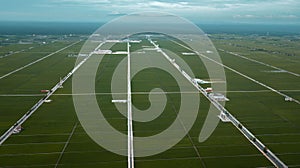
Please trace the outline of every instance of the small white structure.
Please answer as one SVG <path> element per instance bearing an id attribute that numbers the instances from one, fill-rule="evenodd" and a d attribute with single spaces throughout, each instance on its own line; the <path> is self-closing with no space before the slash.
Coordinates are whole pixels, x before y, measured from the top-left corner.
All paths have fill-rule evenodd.
<path id="1" fill-rule="evenodd" d="M 50 99 L 47 100 L 44 100 L 45 103 L 49 103 L 53 101 Z"/>
<path id="2" fill-rule="evenodd" d="M 141 40 L 131 40 L 130 43 L 141 43 Z"/>
<path id="3" fill-rule="evenodd" d="M 140 40 L 133 40 L 125 39 L 121 41 L 125 42 L 136 43 L 140 43 L 142 41 Z"/>
<path id="4" fill-rule="evenodd" d="M 95 54 L 112 54 L 112 51 L 110 50 L 98 50 L 93 52 Z"/>
<path id="5" fill-rule="evenodd" d="M 124 55 L 129 53 L 126 51 L 117 51 L 110 54 L 114 54 L 118 55 L 118 54 L 122 55 L 123 54 Z"/>
<path id="6" fill-rule="evenodd" d="M 209 53 L 207 54 L 212 53 L 213 53 L 213 51 L 207 50 L 206 53 Z"/>
<path id="7" fill-rule="evenodd" d="M 222 94 L 220 93 L 210 93 L 209 96 L 210 97 L 218 101 L 229 101 L 229 99 Z"/>
<path id="8" fill-rule="evenodd" d="M 294 100 L 290 97 L 285 97 L 285 101 L 292 101 Z"/>
<path id="9" fill-rule="evenodd" d="M 68 57 L 78 57 L 78 55 L 76 54 L 68 54 Z"/>
<path id="10" fill-rule="evenodd" d="M 195 53 L 191 52 L 183 52 L 182 55 L 188 56 L 193 55 L 197 55 Z"/>
<path id="11" fill-rule="evenodd" d="M 17 127 L 13 130 L 12 134 L 16 134 L 20 133 L 23 129 L 21 125 Z"/>
<path id="12" fill-rule="evenodd" d="M 193 79 L 194 83 L 205 84 L 212 83 L 201 79 L 195 78 Z"/>
<path id="13" fill-rule="evenodd" d="M 224 112 L 221 112 L 218 116 L 222 122 L 230 122 L 229 118 L 228 118 Z"/>
<path id="14" fill-rule="evenodd" d="M 83 53 L 77 55 L 80 57 L 87 57 L 89 55 L 87 54 L 81 54 Z"/>
<path id="15" fill-rule="evenodd" d="M 127 100 L 112 100 L 112 103 L 127 103 Z"/>

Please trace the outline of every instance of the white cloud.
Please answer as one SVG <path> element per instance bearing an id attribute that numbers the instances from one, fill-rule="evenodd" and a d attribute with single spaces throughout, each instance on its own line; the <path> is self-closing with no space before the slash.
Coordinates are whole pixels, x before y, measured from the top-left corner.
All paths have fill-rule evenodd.
<path id="1" fill-rule="evenodd" d="M 68 3 L 74 3 L 89 4 L 98 4 L 109 3 L 112 1 L 106 0 L 57 0 L 57 2 Z"/>
<path id="2" fill-rule="evenodd" d="M 112 11 L 106 15 L 111 16 L 121 16 L 126 15 L 126 13 L 122 13 L 118 11 Z"/>
<path id="3" fill-rule="evenodd" d="M 109 16 L 116 16 L 134 12 L 149 11 L 154 11 L 169 12 L 183 16 L 191 17 L 214 18 L 219 17 L 217 18 L 238 19 L 269 19 L 273 18 L 300 19 L 296 16 L 299 15 L 298 9 L 300 6 L 300 1 L 294 0 L 251 0 L 253 1 L 245 0 L 192 0 L 188 1 L 182 0 L 173 1 L 167 0 L 101 0 L 53 0 L 54 5 L 72 7 L 77 6 L 96 11 L 101 12 Z"/>
<path id="4" fill-rule="evenodd" d="M 298 16 L 294 15 L 283 15 L 279 17 L 284 18 L 291 19 L 295 19 L 300 18 Z"/>
<path id="5" fill-rule="evenodd" d="M 190 4 L 187 2 L 179 2 L 179 4 L 186 5 Z"/>
<path id="6" fill-rule="evenodd" d="M 163 2 L 155 1 L 150 1 L 147 5 L 150 7 L 166 8 L 184 8 L 188 6 L 186 4 L 176 3 Z"/>
<path id="7" fill-rule="evenodd" d="M 237 14 L 239 15 L 234 15 L 233 18 L 238 19 L 273 19 L 271 20 L 278 19 L 298 19 L 299 17 L 295 15 L 250 15 L 252 14 L 241 15 Z"/>
<path id="8" fill-rule="evenodd" d="M 247 15 L 234 15 L 233 18 L 244 19 L 257 18 L 258 18 L 258 16 L 249 14 L 245 14 Z"/>

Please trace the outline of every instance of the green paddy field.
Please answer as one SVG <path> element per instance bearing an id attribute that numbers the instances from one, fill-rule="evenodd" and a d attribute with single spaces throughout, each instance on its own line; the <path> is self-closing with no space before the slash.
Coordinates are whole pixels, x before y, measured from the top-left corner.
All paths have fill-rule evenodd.
<path id="1" fill-rule="evenodd" d="M 61 88 L 51 96 L 52 103 L 45 103 L 22 125 L 24 129 L 21 133 L 13 135 L 0 146 L 0 167 L 92 167 L 123 168 L 127 167 L 127 157 L 118 155 L 108 151 L 94 142 L 86 133 L 79 122 L 74 108 L 72 96 L 72 80 L 70 79 Z M 51 35 L 41 38 L 26 36 L 3 36 L 0 39 L 7 42 L 1 44 L 0 51 L 0 131 L 1 135 L 23 115 L 40 99 L 45 95 L 39 91 L 45 89 L 51 89 L 59 80 L 70 72 L 74 66 L 77 58 L 75 56 L 80 50 L 87 36 L 73 36 Z M 282 96 L 230 70 L 225 68 L 227 83 L 227 96 L 230 100 L 224 105 L 231 113 L 289 167 L 300 167 L 300 105 L 295 102 L 289 102 Z M 300 97 L 300 36 L 273 36 L 226 34 L 208 34 L 210 38 L 218 51 L 223 64 L 239 72 L 299 101 Z M 193 168 L 246 167 L 273 167 L 272 163 L 249 142 L 231 123 L 220 122 L 211 136 L 203 144 L 198 141 L 199 134 L 207 114 L 210 103 L 205 97 L 201 95 L 199 113 L 192 128 L 180 142 L 165 152 L 152 156 L 135 158 L 135 167 L 140 168 L 171 167 Z M 133 122 L 133 131 L 135 136 L 147 136 L 154 135 L 162 131 L 172 124 L 178 113 L 180 101 L 179 87 L 170 74 L 154 68 L 139 72 L 132 80 L 132 101 L 134 106 L 142 110 L 147 109 L 150 105 L 147 92 L 154 88 L 160 88 L 166 92 L 167 100 L 166 106 L 162 114 L 154 120 L 146 123 L 138 122 Z M 127 120 L 111 102 L 112 98 L 110 84 L 114 70 L 120 61 L 124 59 L 126 55 L 113 55 L 105 55 L 97 70 L 96 83 L 97 100 L 108 122 L 116 129 L 127 134 Z M 162 49 L 170 50 L 180 56 L 190 67 L 196 76 L 203 79 L 208 79 L 208 74 L 203 64 L 199 64 L 198 56 L 194 55 L 186 56 L 181 54 L 188 50 L 166 38 L 153 38 Z M 67 46 L 69 47 L 61 51 L 5 77 L 1 77 L 13 71 Z M 151 45 L 146 38 L 141 38 L 141 43 L 131 43 L 132 51 Z M 112 47 L 112 51 L 126 51 L 126 43 L 119 43 Z M 97 55 L 93 55 L 88 62 L 97 59 Z M 147 53 L 155 51 L 146 51 L 143 55 L 147 60 Z M 28 43 L 20 44 L 20 39 Z M 2 58 L 1 56 L 12 54 Z"/>

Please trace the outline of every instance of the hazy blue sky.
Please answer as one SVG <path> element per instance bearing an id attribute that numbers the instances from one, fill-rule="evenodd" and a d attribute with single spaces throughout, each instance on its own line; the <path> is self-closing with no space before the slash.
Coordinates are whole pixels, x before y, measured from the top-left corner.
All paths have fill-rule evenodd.
<path id="1" fill-rule="evenodd" d="M 244 22 L 277 23 L 300 23 L 300 0 L 193 0 L 189 1 L 179 0 L 152 0 L 147 1 L 145 0 L 0 0 L 0 21 L 78 21 L 82 22 L 99 21 L 106 21 L 118 16 L 134 12 L 145 11 L 159 11 L 170 12 L 187 18 L 195 22 Z"/>

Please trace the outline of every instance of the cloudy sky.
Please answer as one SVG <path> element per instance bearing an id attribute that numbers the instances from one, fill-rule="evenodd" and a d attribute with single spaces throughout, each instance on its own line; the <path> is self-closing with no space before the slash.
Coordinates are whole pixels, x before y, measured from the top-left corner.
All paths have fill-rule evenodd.
<path id="1" fill-rule="evenodd" d="M 186 18 L 194 22 L 232 22 L 261 23 L 300 23 L 300 0 L 193 0 L 189 1 L 179 0 L 0 0 L 0 21 L 63 21 L 82 22 L 107 21 L 122 15 L 128 14 L 133 12 L 148 11 L 160 11 L 169 12 Z"/>

